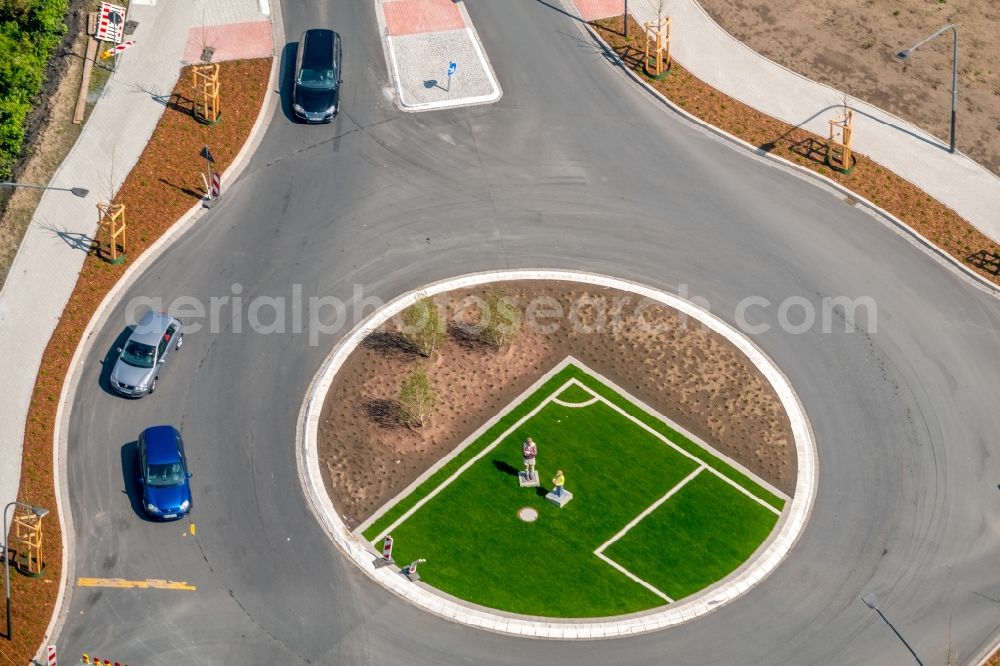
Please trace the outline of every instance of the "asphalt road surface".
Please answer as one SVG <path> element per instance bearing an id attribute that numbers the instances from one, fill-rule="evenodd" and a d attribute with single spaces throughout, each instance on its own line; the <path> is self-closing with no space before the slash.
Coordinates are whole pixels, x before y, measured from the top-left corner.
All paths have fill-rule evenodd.
<path id="1" fill-rule="evenodd" d="M 370 1 L 334 0 L 325 4 L 286 2 L 283 15 L 290 42 L 306 27 L 331 25 L 345 35 L 343 111 L 331 126 L 295 126 L 279 109 L 251 164 L 218 206 L 146 270 L 93 340 L 72 405 L 68 482 L 76 533 L 76 576 L 186 581 L 197 590 L 75 588 L 59 642 L 61 656 L 85 652 L 143 666 L 183 664 L 914 664 L 904 644 L 859 598 L 868 592 L 925 664 L 964 663 L 987 645 L 1000 626 L 1000 440 L 999 304 L 880 222 L 832 194 L 694 129 L 629 80 L 554 2 L 466 0 L 505 93 L 493 106 L 418 114 L 401 114 L 385 93 L 389 83 Z M 519 640 L 451 624 L 409 606 L 369 581 L 341 556 L 315 521 L 300 488 L 294 455 L 296 420 L 309 381 L 344 330 L 310 344 L 308 334 L 255 334 L 224 321 L 218 332 L 192 332 L 153 396 L 135 402 L 112 396 L 101 385 L 102 361 L 125 329 L 125 303 L 135 296 L 231 297 L 238 282 L 245 303 L 258 296 L 332 296 L 351 302 L 356 288 L 383 301 L 434 279 L 509 266 L 593 270 L 708 299 L 713 312 L 734 324 L 737 303 L 752 295 L 774 304 L 750 309 L 752 322 L 772 325 L 754 339 L 790 377 L 812 422 L 819 449 L 820 479 L 815 511 L 800 543 L 777 571 L 743 598 L 693 623 L 627 640 L 573 643 Z M 133 444 L 140 429 L 160 422 L 183 428 L 191 462 L 195 505 L 190 521 L 156 525 L 143 518 L 135 496 Z M 874 298 L 878 319 L 859 322 L 860 330 L 790 334 L 778 328 L 778 304 L 792 296 L 817 304 L 836 296 Z M 510 580 L 530 585 L 530 566 L 558 566 L 528 552 L 524 562 L 510 562 Z"/>

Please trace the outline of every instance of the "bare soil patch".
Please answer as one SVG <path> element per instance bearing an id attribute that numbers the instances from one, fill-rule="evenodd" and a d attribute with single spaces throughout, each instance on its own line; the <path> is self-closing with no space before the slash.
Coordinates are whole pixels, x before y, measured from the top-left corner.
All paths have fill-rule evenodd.
<path id="1" fill-rule="evenodd" d="M 137 257 L 199 199 L 198 153 L 206 143 L 211 146 L 219 170 L 227 168 L 249 135 L 266 95 L 271 59 L 222 62 L 220 78 L 227 93 L 223 100 L 224 122 L 211 127 L 201 125 L 190 115 L 189 69 L 182 70 L 170 103 L 154 131 L 153 136 L 114 199 L 127 205 L 129 257 Z M 113 266 L 94 256 L 87 257 L 69 301 L 44 352 L 27 418 L 18 500 L 52 510 L 45 520 L 45 576 L 39 580 L 12 573 L 11 582 L 14 640 L 0 642 L 1 663 L 27 663 L 35 656 L 54 608 L 61 574 L 61 543 L 54 487 L 52 448 L 57 404 L 72 356 L 95 309 L 126 270 L 127 264 Z"/>
<path id="2" fill-rule="evenodd" d="M 860 153 L 855 153 L 856 161 L 852 171 L 846 174 L 830 169 L 825 163 L 827 150 L 826 139 L 768 116 L 718 91 L 694 76 L 675 61 L 666 80 L 655 81 L 643 71 L 642 28 L 630 17 L 629 40 L 622 38 L 622 20 L 621 16 L 594 22 L 592 26 L 631 69 L 672 102 L 699 118 L 763 150 L 815 171 L 852 190 L 895 216 L 967 267 L 996 284 L 1000 284 L 1000 245 L 992 241 L 952 210 L 907 181 Z M 848 197 L 845 203 L 853 206 L 856 202 Z"/>
<path id="3" fill-rule="evenodd" d="M 893 56 L 949 23 L 957 25 L 959 33 L 959 90 L 957 147 L 994 172 L 1000 174 L 1000 39 L 1000 7 L 995 0 L 892 0 L 886 3 L 869 0 L 844 0 L 834 3 L 803 2 L 796 0 L 699 0 L 704 8 L 723 28 L 758 52 L 792 70 L 866 100 L 912 122 L 948 142 L 951 104 L 952 42 L 950 31 L 919 48 L 905 66 Z"/>
<path id="4" fill-rule="evenodd" d="M 625 292 L 569 282 L 521 281 L 452 292 L 435 298 L 447 312 L 449 333 L 434 358 L 424 360 L 406 344 L 393 344 L 402 328 L 392 319 L 352 353 L 338 373 L 325 400 L 319 428 L 319 458 L 328 493 L 351 530 L 456 446 L 559 362 L 570 354 L 790 495 L 794 489 L 796 461 L 790 426 L 774 390 L 746 357 L 723 338 L 662 305 Z M 514 340 L 498 353 L 462 331 L 459 322 L 475 321 L 476 309 L 463 299 L 471 295 L 485 298 L 490 289 L 500 289 L 518 305 L 524 323 Z M 437 398 L 428 426 L 409 428 L 392 417 L 402 381 L 416 363 L 424 363 Z M 564 316 L 558 319 L 524 317 L 524 309 L 542 297 L 558 304 Z M 557 331 L 546 332 L 543 326 L 558 322 Z M 597 326 L 604 311 L 606 325 Z"/>

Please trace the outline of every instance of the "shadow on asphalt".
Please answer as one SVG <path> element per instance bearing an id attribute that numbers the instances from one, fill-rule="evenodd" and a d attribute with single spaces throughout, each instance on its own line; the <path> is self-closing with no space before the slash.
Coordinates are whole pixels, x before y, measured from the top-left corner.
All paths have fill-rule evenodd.
<path id="1" fill-rule="evenodd" d="M 122 331 L 108 350 L 102 362 L 102 369 L 99 378 L 99 385 L 105 392 L 117 397 L 123 397 L 112 388 L 110 382 L 110 376 L 119 355 L 117 350 L 124 346 L 135 327 L 130 325 Z"/>
<path id="2" fill-rule="evenodd" d="M 124 492 L 128 496 L 133 512 L 144 521 L 150 521 L 142 506 L 142 492 L 139 480 L 140 474 L 137 441 L 131 441 L 121 446 L 120 453 Z"/>
<path id="3" fill-rule="evenodd" d="M 288 120 L 294 123 L 299 122 L 292 109 L 292 91 L 294 76 L 294 72 L 298 49 L 298 42 L 289 42 L 284 47 L 282 51 L 279 72 L 279 92 L 282 111 Z"/>

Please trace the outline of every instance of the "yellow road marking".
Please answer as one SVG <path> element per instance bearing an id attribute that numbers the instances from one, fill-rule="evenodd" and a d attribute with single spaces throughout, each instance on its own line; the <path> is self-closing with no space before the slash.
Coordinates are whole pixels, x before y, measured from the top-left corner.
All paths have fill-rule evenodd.
<path id="1" fill-rule="evenodd" d="M 142 581 L 133 581 L 117 578 L 89 578 L 81 577 L 77 579 L 77 585 L 81 587 L 93 587 L 124 588 L 129 589 L 133 588 L 192 591 L 196 590 L 196 586 L 190 585 L 186 582 L 171 581 L 159 579 L 149 579 Z"/>
<path id="2" fill-rule="evenodd" d="M 196 524 L 192 523 L 189 526 L 189 531 L 192 536 L 196 535 Z"/>

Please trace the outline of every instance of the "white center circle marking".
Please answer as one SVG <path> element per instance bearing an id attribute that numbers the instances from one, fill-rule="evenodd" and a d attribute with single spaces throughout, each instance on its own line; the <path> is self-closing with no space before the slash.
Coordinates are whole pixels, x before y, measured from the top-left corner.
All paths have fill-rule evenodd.
<path id="1" fill-rule="evenodd" d="M 527 522 L 533 522 L 538 519 L 539 514 L 537 510 L 533 508 L 529 507 L 523 507 L 518 512 L 518 516 L 522 521 Z"/>

